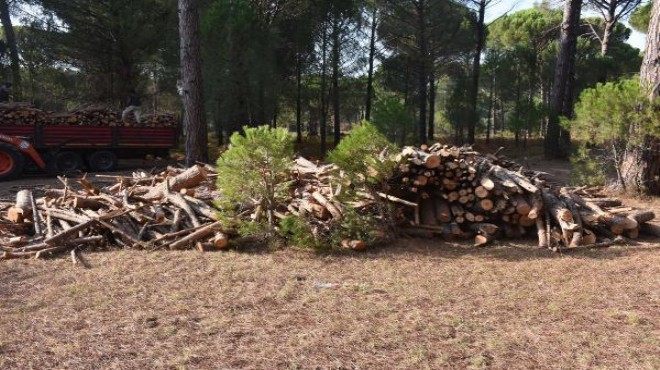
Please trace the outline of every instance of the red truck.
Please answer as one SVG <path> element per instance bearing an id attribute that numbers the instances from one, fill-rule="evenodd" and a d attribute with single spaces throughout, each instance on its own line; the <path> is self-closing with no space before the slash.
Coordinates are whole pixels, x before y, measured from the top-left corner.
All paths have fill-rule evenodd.
<path id="1" fill-rule="evenodd" d="M 0 181 L 18 177 L 26 170 L 38 169 L 50 173 L 59 173 L 87 168 L 92 171 L 109 171 L 117 168 L 118 158 L 139 158 L 149 154 L 166 157 L 169 150 L 178 146 L 180 129 L 173 127 L 79 126 L 53 125 L 4 125 L 0 122 Z"/>

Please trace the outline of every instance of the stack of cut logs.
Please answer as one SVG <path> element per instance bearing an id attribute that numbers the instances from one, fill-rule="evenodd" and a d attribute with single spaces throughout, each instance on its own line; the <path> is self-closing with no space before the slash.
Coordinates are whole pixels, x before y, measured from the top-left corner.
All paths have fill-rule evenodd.
<path id="1" fill-rule="evenodd" d="M 46 113 L 34 107 L 28 103 L 23 103 L 17 102 L 15 103 L 0 103 L 0 124 L 13 125 L 19 124 L 34 125 L 41 123 L 45 120 L 47 116 Z"/>
<path id="2" fill-rule="evenodd" d="M 91 126 L 129 126 L 152 127 L 176 127 L 178 123 L 177 117 L 173 114 L 167 113 L 149 114 L 142 116 L 140 124 L 136 124 L 135 119 L 133 114 L 128 115 L 126 121 L 122 121 L 121 112 L 102 106 L 90 105 L 77 108 L 67 113 L 48 113 L 38 109 L 28 103 L 17 103 L 4 103 L 0 104 L 0 125 L 68 125 Z"/>
<path id="3" fill-rule="evenodd" d="M 218 196 L 213 190 L 214 176 L 209 176 L 210 168 L 198 165 L 186 170 L 170 168 L 156 174 L 136 173 L 132 177 L 112 176 L 102 176 L 114 180 L 113 184 L 103 187 L 96 186 L 84 177 L 71 185 L 67 179 L 61 178 L 64 188 L 46 190 L 43 196 L 35 197 L 30 190 L 18 191 L 15 204 L 4 205 L 0 222 L 0 259 L 33 257 L 37 258 L 70 251 L 75 262 L 77 250 L 92 246 L 112 246 L 153 250 L 158 249 L 182 249 L 194 247 L 201 249 L 222 249 L 227 246 L 228 240 L 220 225 L 212 201 Z"/>
<path id="4" fill-rule="evenodd" d="M 151 127 L 175 127 L 178 125 L 178 121 L 177 117 L 173 114 L 169 113 L 163 113 L 161 114 L 150 114 L 142 115 L 141 119 L 139 124 L 136 123 L 135 118 L 133 114 L 129 114 L 126 120 L 123 124 L 128 126 Z"/>
<path id="5" fill-rule="evenodd" d="M 396 169 L 385 188 L 375 189 L 354 188 L 336 165 L 320 165 L 298 157 L 291 171 L 292 181 L 288 198 L 267 211 L 259 199 L 247 199 L 237 206 L 238 216 L 244 220 L 267 221 L 273 226 L 289 216 L 299 216 L 308 222 L 312 235 L 319 240 L 329 240 L 349 210 L 374 218 L 383 228 L 373 234 L 382 234 L 390 220 L 398 221 L 404 234 L 428 237 L 439 235 L 449 240 L 473 238 L 477 247 L 502 237 L 515 238 L 528 234 L 537 235 L 539 246 L 556 250 L 607 246 L 637 237 L 642 233 L 660 237 L 660 226 L 649 223 L 655 216 L 653 212 L 624 207 L 619 200 L 608 197 L 596 188 L 553 187 L 546 184 L 541 173 L 525 171 L 520 167 L 491 155 L 482 155 L 467 147 L 457 148 L 437 144 L 430 147 L 415 148 L 407 147 L 396 158 Z M 213 168 L 198 165 L 186 170 L 171 168 L 155 173 L 136 172 L 132 177 L 96 175 L 111 180 L 111 185 L 100 187 L 83 178 L 73 183 L 62 177 L 63 189 L 47 191 L 37 198 L 28 190 L 21 190 L 10 204 L 0 204 L 0 259 L 43 256 L 70 251 L 75 263 L 77 251 L 88 246 L 100 245 L 151 250 L 197 248 L 201 250 L 225 248 L 232 232 L 217 219 L 213 201 L 221 196 L 215 190 Z M 345 248 L 362 249 L 367 245 L 361 240 L 346 239 L 341 242 Z M 396 206 L 397 212 L 383 211 L 382 200 Z M 350 187 L 352 196 L 343 191 Z"/>
<path id="6" fill-rule="evenodd" d="M 477 246 L 486 244 L 500 237 L 517 238 L 529 233 L 538 235 L 539 246 L 554 249 L 600 246 L 605 246 L 623 240 L 623 236 L 633 239 L 638 237 L 640 232 L 659 236 L 657 228 L 648 222 L 654 218 L 654 212 L 622 208 L 620 201 L 608 198 L 593 189 L 584 188 L 549 187 L 543 179 L 543 173 L 510 169 L 514 164 L 491 155 L 483 155 L 467 147 L 459 148 L 437 144 L 420 148 L 406 147 L 397 157 L 398 167 L 395 175 L 390 180 L 391 194 L 411 204 L 409 213 L 410 224 L 406 232 L 418 235 L 439 234 L 448 239 L 474 237 Z"/>
<path id="7" fill-rule="evenodd" d="M 76 109 L 64 114 L 55 114 L 51 116 L 50 124 L 67 125 L 100 126 L 110 126 L 117 125 L 118 122 L 121 122 L 119 113 L 113 111 L 106 107 L 94 106 L 87 106 Z"/>

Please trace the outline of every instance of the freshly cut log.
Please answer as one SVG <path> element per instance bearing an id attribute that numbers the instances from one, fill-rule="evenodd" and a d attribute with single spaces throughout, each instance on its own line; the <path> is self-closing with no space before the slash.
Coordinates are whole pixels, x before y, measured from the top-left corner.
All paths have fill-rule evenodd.
<path id="1" fill-rule="evenodd" d="M 217 221 L 205 226 L 190 234 L 169 244 L 168 247 L 171 249 L 180 249 L 187 246 L 189 244 L 214 234 L 221 226 L 221 222 Z"/>
<path id="2" fill-rule="evenodd" d="M 527 200 L 521 195 L 519 195 L 514 197 L 516 208 L 516 212 L 521 215 L 528 215 L 531 211 L 532 208 Z"/>
<path id="3" fill-rule="evenodd" d="M 474 192 L 477 197 L 481 198 L 485 198 L 489 196 L 489 191 L 483 186 L 479 186 L 475 188 Z"/>
<path id="4" fill-rule="evenodd" d="M 581 232 L 579 225 L 574 222 L 573 215 L 563 202 L 547 190 L 544 189 L 543 194 L 544 205 L 547 207 L 552 217 L 556 220 L 562 231 L 562 238 L 566 246 L 577 246 L 579 243 L 579 238 L 574 238 L 574 232 Z"/>
<path id="5" fill-rule="evenodd" d="M 435 212 L 436 218 L 439 223 L 447 223 L 451 222 L 452 218 L 451 211 L 449 206 L 447 202 L 441 199 L 437 198 L 432 198 L 435 206 Z"/>
<path id="6" fill-rule="evenodd" d="M 493 241 L 495 240 L 495 236 L 490 234 L 478 234 L 477 236 L 476 234 L 474 241 L 474 245 L 475 247 L 479 247 L 487 245 Z"/>
<path id="7" fill-rule="evenodd" d="M 532 194 L 531 199 L 531 207 L 530 212 L 526 215 L 531 219 L 535 219 L 541 215 L 540 211 L 541 212 L 543 208 L 543 201 L 542 197 L 540 193 L 536 193 L 538 194 Z"/>
<path id="8" fill-rule="evenodd" d="M 187 170 L 179 174 L 155 187 L 143 196 L 144 199 L 149 200 L 155 200 L 160 198 L 167 192 L 178 192 L 183 188 L 191 188 L 196 186 L 208 178 L 207 172 L 204 166 L 196 165 L 191 167 Z"/>
<path id="9" fill-rule="evenodd" d="M 343 239 L 341 245 L 345 248 L 359 251 L 364 250 L 367 248 L 367 243 L 361 240 L 357 240 Z"/>
<path id="10" fill-rule="evenodd" d="M 229 246 L 228 239 L 227 235 L 221 232 L 216 232 L 214 237 L 213 240 L 213 246 L 217 249 L 225 249 Z"/>
<path id="11" fill-rule="evenodd" d="M 537 230 L 538 240 L 538 246 L 541 248 L 547 248 L 550 246 L 549 241 L 549 237 L 548 233 L 546 229 L 546 224 L 544 221 L 543 217 L 537 217 L 535 220 Z"/>

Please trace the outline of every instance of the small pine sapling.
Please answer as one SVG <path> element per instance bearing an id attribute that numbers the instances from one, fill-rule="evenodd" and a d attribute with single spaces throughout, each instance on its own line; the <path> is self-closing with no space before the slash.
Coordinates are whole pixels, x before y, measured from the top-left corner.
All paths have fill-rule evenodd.
<path id="1" fill-rule="evenodd" d="M 235 132 L 231 137 L 229 148 L 219 158 L 217 162 L 218 177 L 217 185 L 222 197 L 219 202 L 226 216 L 231 217 L 238 215 L 242 211 L 241 206 L 251 202 L 256 208 L 253 219 L 255 225 L 262 225 L 272 228 L 276 222 L 274 211 L 290 197 L 288 190 L 291 184 L 290 169 L 293 163 L 293 142 L 288 132 L 284 129 L 270 129 L 267 125 L 253 128 L 244 127 L 244 135 Z"/>

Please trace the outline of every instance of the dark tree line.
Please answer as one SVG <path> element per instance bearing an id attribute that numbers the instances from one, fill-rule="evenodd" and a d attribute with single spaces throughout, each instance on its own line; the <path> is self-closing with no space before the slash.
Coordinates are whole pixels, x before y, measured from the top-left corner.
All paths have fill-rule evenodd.
<path id="1" fill-rule="evenodd" d="M 490 13 L 491 0 L 341 0 L 337 1 L 305 0 L 1 0 L 0 5 L 4 48 L 0 46 L 2 78 L 15 81 L 15 95 L 50 109 L 65 109 L 93 101 L 119 106 L 129 88 L 137 87 L 151 110 L 181 111 L 191 140 L 187 143 L 188 163 L 205 158 L 206 128 L 221 143 L 244 126 L 268 125 L 289 127 L 299 141 L 319 140 L 322 153 L 341 139 L 341 132 L 363 119 L 370 119 L 397 143 L 426 142 L 442 137 L 460 144 L 509 133 L 523 146 L 529 137 L 545 137 L 547 157 L 562 156 L 570 135 L 559 127 L 560 116 L 570 117 L 573 104 L 581 89 L 639 71 L 641 63 L 639 51 L 625 43 L 631 32 L 620 22 L 632 13 L 635 27 L 644 22 L 639 0 L 566 0 L 563 10 L 542 3 L 533 8 L 497 17 Z M 581 17 L 583 6 L 598 10 L 600 18 Z"/>

